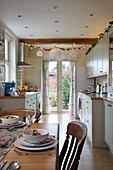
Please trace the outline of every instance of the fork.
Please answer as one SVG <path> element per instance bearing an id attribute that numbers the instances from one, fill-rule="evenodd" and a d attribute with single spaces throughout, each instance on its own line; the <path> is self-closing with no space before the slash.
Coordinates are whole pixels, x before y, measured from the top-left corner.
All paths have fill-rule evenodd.
<path id="1" fill-rule="evenodd" d="M 36 155 L 34 154 L 39 155 L 48 155 L 49 156 L 53 154 L 49 153 L 41 153 L 29 152 L 21 152 L 14 149 L 15 152 L 21 155 Z"/>

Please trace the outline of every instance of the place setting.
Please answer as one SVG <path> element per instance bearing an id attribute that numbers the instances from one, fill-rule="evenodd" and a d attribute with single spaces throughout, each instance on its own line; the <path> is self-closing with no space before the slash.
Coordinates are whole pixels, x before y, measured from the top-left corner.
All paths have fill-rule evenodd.
<path id="1" fill-rule="evenodd" d="M 19 120 L 19 116 L 13 115 L 8 115 L 0 117 L 0 128 L 3 129 L 7 129 L 12 130 L 14 128 L 22 127 L 26 125 L 26 123 L 22 121 Z"/>
<path id="2" fill-rule="evenodd" d="M 25 131 L 24 130 L 23 136 L 22 138 L 18 138 L 14 143 L 15 146 L 20 149 L 30 151 L 35 151 L 46 150 L 52 148 L 56 146 L 58 142 L 56 138 L 48 134 L 50 133 L 45 129 L 30 129 Z"/>

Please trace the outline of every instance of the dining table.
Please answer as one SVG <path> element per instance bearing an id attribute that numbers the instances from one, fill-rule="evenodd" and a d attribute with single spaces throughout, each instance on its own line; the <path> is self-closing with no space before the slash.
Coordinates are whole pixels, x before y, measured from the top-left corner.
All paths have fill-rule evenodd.
<path id="1" fill-rule="evenodd" d="M 20 149 L 14 145 L 13 145 L 9 151 L 1 161 L 0 163 L 5 160 L 7 160 L 9 162 L 15 161 L 19 161 L 20 167 L 20 169 L 25 170 L 31 170 L 35 169 L 44 170 L 58 170 L 59 168 L 59 162 L 58 158 L 59 152 L 59 124 L 55 123 L 33 123 L 31 126 L 26 128 L 26 130 L 31 129 L 45 129 L 49 131 L 49 135 L 54 136 L 57 141 L 58 141 L 56 145 L 52 148 L 41 150 L 39 151 L 28 151 L 32 154 L 25 155 L 21 155 L 15 152 L 14 150 L 16 150 L 24 153 L 29 152 L 26 150 Z M 34 153 L 49 153 L 52 155 L 39 155 Z M 20 139 L 22 136 L 21 134 Z M 31 153 L 33 152 L 33 154 Z"/>

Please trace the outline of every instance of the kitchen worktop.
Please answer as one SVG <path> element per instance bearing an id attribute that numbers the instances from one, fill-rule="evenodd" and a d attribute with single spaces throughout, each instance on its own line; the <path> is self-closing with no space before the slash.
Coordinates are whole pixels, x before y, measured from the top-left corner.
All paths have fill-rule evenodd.
<path id="1" fill-rule="evenodd" d="M 99 94 L 93 93 L 87 94 L 83 92 L 77 92 L 80 94 L 84 95 L 92 100 L 102 100 L 109 101 L 107 102 L 113 103 L 113 99 L 106 96 L 106 97 Z"/>
<path id="2" fill-rule="evenodd" d="M 26 96 L 36 94 L 40 94 L 41 92 L 42 91 L 38 91 L 36 92 L 26 92 L 26 94 L 25 95 L 13 96 L 0 96 L 0 99 L 24 99 Z"/>

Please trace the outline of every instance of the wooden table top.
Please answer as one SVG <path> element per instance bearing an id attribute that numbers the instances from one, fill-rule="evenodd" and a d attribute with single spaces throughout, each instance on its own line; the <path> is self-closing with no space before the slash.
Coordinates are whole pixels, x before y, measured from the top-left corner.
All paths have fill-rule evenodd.
<path id="1" fill-rule="evenodd" d="M 24 151 L 19 149 L 17 149 L 14 145 L 8 153 L 2 160 L 8 160 L 8 162 L 10 162 L 14 160 L 18 160 L 20 164 L 22 170 L 32 170 L 36 169 L 43 170 L 58 170 L 58 156 L 59 148 L 59 144 L 53 148 L 46 150 L 42 151 L 38 151 L 38 152 L 45 153 L 49 153 L 53 154 L 51 156 L 41 155 L 24 155 L 26 156 L 20 155 L 14 152 L 14 148 L 15 149 L 19 151 L 26 152 L 28 151 Z M 55 136 L 59 141 L 59 125 L 55 123 L 50 124 L 48 123 L 34 123 L 29 129 L 46 129 L 48 130 L 50 135 L 55 135 Z"/>

